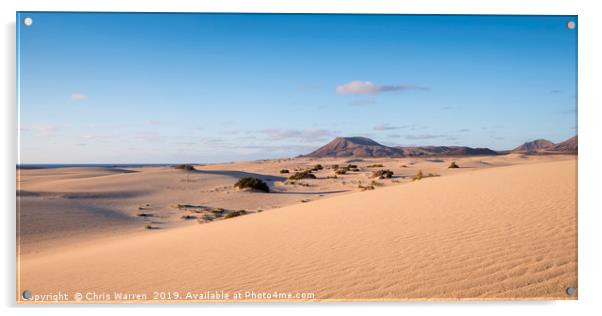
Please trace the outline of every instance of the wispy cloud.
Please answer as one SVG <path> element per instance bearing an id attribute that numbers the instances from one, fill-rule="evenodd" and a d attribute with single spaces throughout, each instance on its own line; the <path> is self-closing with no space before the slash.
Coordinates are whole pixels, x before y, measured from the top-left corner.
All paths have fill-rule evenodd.
<path id="1" fill-rule="evenodd" d="M 244 145 L 240 148 L 251 149 L 256 150 L 264 152 L 275 152 L 279 153 L 284 152 L 289 152 L 306 153 L 315 150 L 315 146 L 307 145 L 284 145 L 286 146 L 278 145 L 273 146 L 271 145 Z"/>
<path id="2" fill-rule="evenodd" d="M 460 129 L 457 131 L 461 133 L 468 132 L 470 131 L 470 129 L 464 128 L 462 129 Z"/>
<path id="3" fill-rule="evenodd" d="M 209 146 L 219 148 L 225 148 L 229 147 L 229 144 L 225 138 L 219 137 L 204 137 L 198 140 L 202 145 Z"/>
<path id="4" fill-rule="evenodd" d="M 271 140 L 280 140 L 298 138 L 304 141 L 309 142 L 322 140 L 326 137 L 335 134 L 333 132 L 325 129 L 315 128 L 308 129 L 301 130 L 293 129 L 266 129 L 259 132 L 266 134 Z"/>
<path id="5" fill-rule="evenodd" d="M 383 123 L 385 124 L 376 125 L 378 126 L 373 127 L 373 130 L 378 131 L 396 130 L 405 128 L 408 126 L 394 126 L 387 123 Z"/>
<path id="6" fill-rule="evenodd" d="M 140 135 L 140 138 L 148 142 L 153 143 L 161 143 L 163 142 L 163 138 L 159 133 L 155 132 L 145 132 Z"/>
<path id="7" fill-rule="evenodd" d="M 197 144 L 194 142 L 176 142 L 173 144 L 180 145 L 191 146 Z"/>
<path id="8" fill-rule="evenodd" d="M 312 129 L 307 129 L 303 130 L 302 134 L 302 138 L 306 140 L 307 141 L 314 141 L 321 140 L 325 137 L 334 135 L 331 131 L 324 129 L 314 128 L 310 128 Z"/>
<path id="9" fill-rule="evenodd" d="M 563 91 L 557 89 L 553 89 L 548 92 L 551 94 L 559 94 Z"/>
<path id="10" fill-rule="evenodd" d="M 388 85 L 379 85 L 369 81 L 353 81 L 340 85 L 336 88 L 336 92 L 340 94 L 349 95 L 362 95 L 377 94 L 385 92 L 399 91 L 412 90 L 428 90 L 428 88 L 418 86 L 410 84 Z"/>
<path id="11" fill-rule="evenodd" d="M 88 99 L 88 97 L 87 95 L 82 93 L 76 92 L 71 94 L 71 100 L 78 101 L 83 101 Z"/>
<path id="12" fill-rule="evenodd" d="M 25 125 L 20 127 L 20 131 L 23 132 L 32 132 L 35 136 L 40 137 L 51 137 L 56 136 L 56 134 L 62 129 L 59 126 L 50 124 L 33 124 L 29 125 Z"/>
<path id="13" fill-rule="evenodd" d="M 445 137 L 445 135 L 426 134 L 419 134 L 417 135 L 405 135 L 405 138 L 409 140 L 420 140 L 433 139 Z"/>
<path id="14" fill-rule="evenodd" d="M 106 140 L 114 138 L 114 136 L 108 135 L 89 134 L 84 134 L 80 136 L 83 137 L 81 138 L 88 140 Z"/>
<path id="15" fill-rule="evenodd" d="M 263 133 L 267 134 L 270 139 L 275 140 L 281 140 L 283 139 L 299 137 L 301 135 L 301 131 L 297 130 L 289 129 L 267 129 L 260 131 Z"/>

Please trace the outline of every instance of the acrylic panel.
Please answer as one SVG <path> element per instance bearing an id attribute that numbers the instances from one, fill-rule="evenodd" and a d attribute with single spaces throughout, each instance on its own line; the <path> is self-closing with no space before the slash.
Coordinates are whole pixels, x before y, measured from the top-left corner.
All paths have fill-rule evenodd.
<path id="1" fill-rule="evenodd" d="M 18 161 L 17 167 L 17 303 L 98 303 L 382 301 L 421 300 L 577 300 L 577 16 L 152 13 L 17 12 Z"/>

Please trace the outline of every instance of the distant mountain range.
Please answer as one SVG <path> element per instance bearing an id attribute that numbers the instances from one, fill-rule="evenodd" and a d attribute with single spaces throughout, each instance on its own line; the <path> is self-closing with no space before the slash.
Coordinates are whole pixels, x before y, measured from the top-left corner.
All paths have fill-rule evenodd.
<path id="1" fill-rule="evenodd" d="M 421 157 L 444 156 L 462 156 L 485 155 L 495 155 L 508 153 L 508 151 L 503 152 L 499 152 L 486 148 L 475 148 L 463 146 L 386 146 L 366 137 L 338 137 L 327 144 L 308 154 L 302 157 L 313 157 L 317 158 L 328 157 L 358 157 L 362 158 L 377 157 Z M 555 144 L 544 139 L 540 139 L 522 144 L 509 152 L 515 153 L 536 154 L 559 153 L 577 154 L 577 136 L 561 143 Z"/>

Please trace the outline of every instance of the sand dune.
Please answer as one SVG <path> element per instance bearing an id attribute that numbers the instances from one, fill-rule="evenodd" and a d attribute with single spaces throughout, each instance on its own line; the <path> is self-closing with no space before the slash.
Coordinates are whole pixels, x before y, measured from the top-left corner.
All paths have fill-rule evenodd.
<path id="1" fill-rule="evenodd" d="M 574 299 L 578 295 L 568 296 L 564 291 L 569 287 L 577 288 L 577 253 L 576 158 L 484 169 L 380 188 L 374 191 L 356 192 L 203 225 L 191 225 L 167 230 L 141 231 L 130 234 L 126 238 L 108 237 L 89 243 L 73 243 L 59 251 L 43 251 L 34 255 L 22 255 L 19 264 L 18 293 L 27 289 L 35 293 L 94 291 L 98 293 L 146 293 L 150 299 L 153 291 L 203 292 L 207 291 L 246 292 L 312 292 L 317 300 L 348 299 L 366 300 L 399 299 L 513 299 Z"/>

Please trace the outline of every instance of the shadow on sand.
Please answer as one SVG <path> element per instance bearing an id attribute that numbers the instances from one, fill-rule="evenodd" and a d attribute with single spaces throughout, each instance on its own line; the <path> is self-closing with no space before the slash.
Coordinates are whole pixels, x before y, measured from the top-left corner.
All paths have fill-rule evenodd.
<path id="1" fill-rule="evenodd" d="M 219 175 L 232 177 L 236 178 L 251 177 L 255 177 L 265 181 L 273 182 L 278 181 L 285 181 L 287 178 L 279 176 L 266 175 L 255 173 L 247 172 L 232 170 L 201 170 L 197 169 L 191 172 L 199 174 Z"/>
<path id="2" fill-rule="evenodd" d="M 280 191 L 273 191 L 270 193 L 279 194 L 284 194 L 303 195 L 317 195 L 334 194 L 338 193 L 349 192 L 353 190 L 336 190 L 334 191 L 330 191 L 310 192 L 300 192 Z"/>

